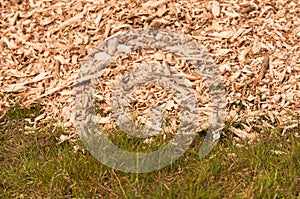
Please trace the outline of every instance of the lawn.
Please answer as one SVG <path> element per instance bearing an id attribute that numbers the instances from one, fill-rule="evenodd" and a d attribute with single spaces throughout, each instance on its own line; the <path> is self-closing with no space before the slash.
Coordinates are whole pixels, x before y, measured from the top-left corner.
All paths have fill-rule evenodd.
<path id="1" fill-rule="evenodd" d="M 203 134 L 199 133 L 188 151 L 173 164 L 154 172 L 138 174 L 124 173 L 105 166 L 98 161 L 85 150 L 79 139 L 69 140 L 59 144 L 57 138 L 64 133 L 64 129 L 53 125 L 54 121 L 41 122 L 34 131 L 30 130 L 30 118 L 34 118 L 42 113 L 42 105 L 36 104 L 29 109 L 17 104 L 11 106 L 1 118 L 0 137 L 1 146 L 0 151 L 0 198 L 300 198 L 300 139 L 295 136 L 299 131 L 299 126 L 282 136 L 280 133 L 281 129 L 271 130 L 266 129 L 257 140 L 251 142 L 245 141 L 236 141 L 229 133 L 223 136 L 215 148 L 203 159 L 199 159 L 198 154 L 199 147 L 203 139 Z"/>

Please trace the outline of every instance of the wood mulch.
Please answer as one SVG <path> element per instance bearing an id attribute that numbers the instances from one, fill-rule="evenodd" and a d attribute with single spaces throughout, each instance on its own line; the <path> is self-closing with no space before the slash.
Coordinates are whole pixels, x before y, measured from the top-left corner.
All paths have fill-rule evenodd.
<path id="1" fill-rule="evenodd" d="M 275 128 L 279 126 L 283 129 L 282 134 L 299 126 L 300 104 L 300 3 L 296 0 L 281 0 L 277 1 L 257 0 L 230 1 L 186 0 L 156 0 L 150 1 L 130 0 L 120 1 L 92 0 L 54 1 L 44 0 L 7 0 L 0 2 L 1 15 L 0 20 L 0 44 L 1 48 L 0 65 L 0 93 L 2 97 L 0 104 L 0 110 L 6 110 L 11 104 L 10 94 L 16 95 L 19 101 L 26 106 L 38 102 L 44 105 L 45 113 L 36 118 L 33 122 L 37 123 L 43 120 L 54 119 L 72 132 L 74 125 L 71 119 L 73 86 L 78 73 L 85 58 L 101 41 L 118 32 L 135 28 L 160 27 L 191 36 L 198 42 L 213 59 L 223 77 L 223 82 L 226 87 L 228 103 L 227 107 L 228 115 L 226 120 L 231 123 L 240 123 L 240 126 L 232 126 L 229 130 L 241 138 L 256 138 L 262 128 Z M 108 85 L 98 97 L 107 100 L 110 96 L 106 94 Z M 140 93 L 136 93 L 136 100 L 142 104 L 143 97 Z M 125 65 L 131 61 L 132 57 L 122 58 Z M 208 101 L 207 96 L 203 96 L 200 105 Z M 159 92 L 159 88 L 152 86 L 150 90 Z M 185 70 L 186 78 L 193 78 Z M 167 104 L 166 106 L 176 107 L 176 104 Z M 159 100 L 162 95 L 156 95 Z M 204 95 L 208 93 L 201 90 Z"/>

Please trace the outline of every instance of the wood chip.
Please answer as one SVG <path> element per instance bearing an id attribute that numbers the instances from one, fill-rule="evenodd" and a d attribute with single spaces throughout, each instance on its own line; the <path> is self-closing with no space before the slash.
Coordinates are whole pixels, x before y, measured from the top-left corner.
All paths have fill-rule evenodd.
<path id="1" fill-rule="evenodd" d="M 213 1 L 212 6 L 212 12 L 215 18 L 219 17 L 220 13 L 220 5 L 218 1 Z"/>
<path id="2" fill-rule="evenodd" d="M 77 14 L 73 17 L 61 23 L 58 27 L 59 30 L 60 28 L 60 30 L 65 28 L 67 26 L 71 25 L 75 25 L 75 23 L 79 22 L 84 15 L 84 12 Z"/>
<path id="3" fill-rule="evenodd" d="M 269 55 L 265 55 L 263 59 L 262 66 L 257 79 L 257 83 L 260 84 L 262 80 L 265 76 L 266 73 L 269 68 Z"/>
<path id="4" fill-rule="evenodd" d="M 156 7 L 161 6 L 167 4 L 169 0 L 155 0 L 153 1 L 149 1 L 143 4 L 142 6 L 146 8 L 151 8 L 149 9 L 158 8 Z"/>
<path id="5" fill-rule="evenodd" d="M 258 134 L 256 133 L 248 133 L 242 130 L 232 127 L 230 127 L 229 130 L 231 131 L 240 138 L 243 139 L 247 139 L 252 140 L 257 138 L 258 136 Z"/>

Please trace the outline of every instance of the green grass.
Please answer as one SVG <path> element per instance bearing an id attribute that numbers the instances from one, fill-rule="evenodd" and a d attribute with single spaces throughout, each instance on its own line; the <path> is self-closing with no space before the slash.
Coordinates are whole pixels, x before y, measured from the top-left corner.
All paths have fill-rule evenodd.
<path id="1" fill-rule="evenodd" d="M 42 113 L 42 106 L 37 104 L 30 108 L 25 108 L 19 105 L 12 106 L 0 121 L 0 198 L 300 198 L 300 138 L 294 137 L 295 132 L 299 132 L 299 127 L 287 133 L 285 137 L 281 137 L 276 131 L 271 132 L 267 130 L 261 134 L 260 139 L 250 144 L 246 142 L 239 143 L 242 147 L 233 144 L 233 138 L 229 136 L 224 137 L 205 159 L 199 159 L 197 155 L 203 136 L 197 135 L 192 147 L 185 154 L 173 164 L 160 170 L 148 173 L 133 174 L 117 171 L 103 165 L 87 152 L 80 150 L 74 153 L 74 146 L 78 145 L 84 149 L 80 141 L 73 142 L 67 141 L 59 145 L 56 139 L 64 132 L 62 128 L 56 128 L 49 122 L 44 122 L 33 132 L 26 131 L 26 126 L 32 125 L 24 118 L 34 118 Z M 124 145 L 124 136 L 116 137 L 113 142 L 118 143 L 119 138 Z M 285 153 L 280 155 L 273 152 L 280 151 Z"/>

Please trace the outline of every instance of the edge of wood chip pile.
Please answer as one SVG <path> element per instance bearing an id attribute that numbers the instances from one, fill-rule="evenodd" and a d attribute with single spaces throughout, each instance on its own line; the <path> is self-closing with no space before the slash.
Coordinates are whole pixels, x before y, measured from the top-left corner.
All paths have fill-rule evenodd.
<path id="1" fill-rule="evenodd" d="M 10 102 L 7 92 L 16 94 L 20 102 L 28 106 L 39 101 L 44 105 L 45 113 L 35 118 L 34 122 L 50 119 L 56 119 L 67 128 L 73 129 L 73 124 L 70 120 L 71 116 L 73 86 L 79 70 L 86 56 L 104 39 L 120 31 L 135 28 L 159 27 L 168 29 L 191 36 L 212 56 L 223 77 L 223 81 L 228 93 L 228 113 L 227 122 L 241 122 L 243 127 L 238 129 L 231 126 L 230 130 L 241 138 L 250 138 L 256 136 L 256 132 L 263 128 L 273 128 L 280 126 L 284 129 L 282 133 L 299 125 L 300 102 L 300 4 L 298 0 L 261 1 L 257 0 L 229 1 L 199 1 L 189 0 L 175 1 L 171 0 L 137 1 L 129 0 L 121 1 L 89 0 L 84 1 L 32 0 L 23 1 L 17 0 L 0 1 L 1 16 L 0 21 L 0 45 L 2 49 L 0 59 L 0 92 L 3 96 L 0 106 L 1 110 L 10 106 Z"/>

